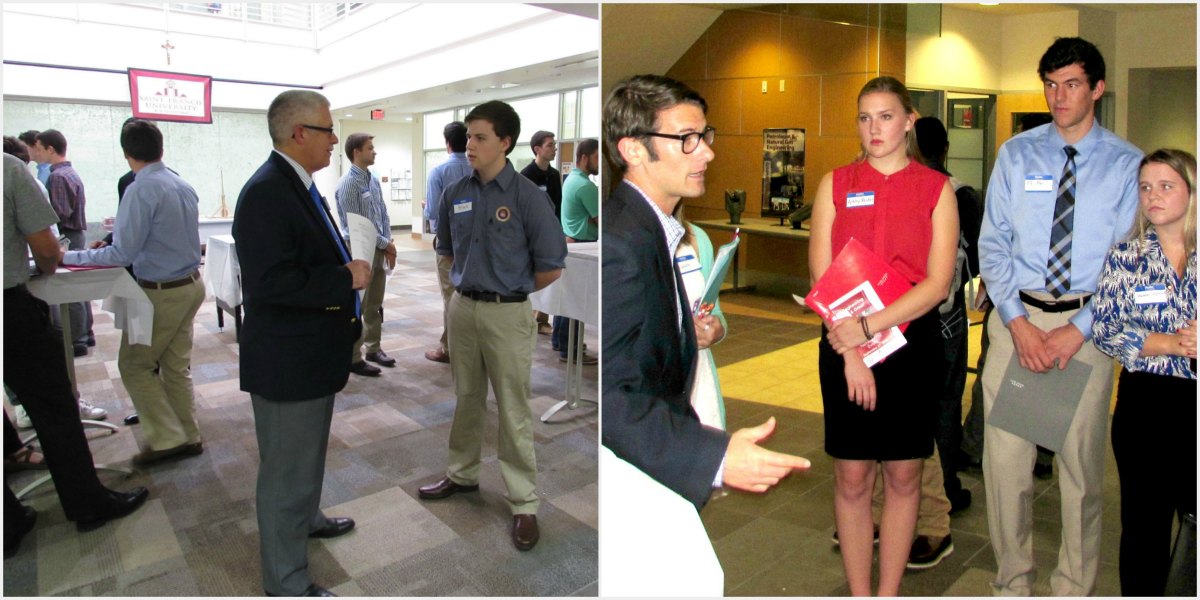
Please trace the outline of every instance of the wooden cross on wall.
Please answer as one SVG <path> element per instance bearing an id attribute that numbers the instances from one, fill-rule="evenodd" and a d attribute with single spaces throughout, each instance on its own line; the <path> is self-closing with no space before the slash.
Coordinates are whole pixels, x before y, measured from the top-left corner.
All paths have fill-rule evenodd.
<path id="1" fill-rule="evenodd" d="M 166 57 L 167 65 L 171 65 L 170 51 L 176 48 L 167 39 L 164 44 L 159 47 L 164 49 L 166 53 Z"/>

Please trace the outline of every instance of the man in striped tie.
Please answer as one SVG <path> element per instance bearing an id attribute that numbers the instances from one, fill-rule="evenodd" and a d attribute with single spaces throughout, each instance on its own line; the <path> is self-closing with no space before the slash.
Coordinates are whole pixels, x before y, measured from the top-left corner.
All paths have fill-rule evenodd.
<path id="1" fill-rule="evenodd" d="M 1097 576 L 1105 444 L 1113 370 L 1112 361 L 1090 344 L 1092 312 L 1089 300 L 1095 289 L 1108 247 L 1128 232 L 1138 204 L 1137 165 L 1143 153 L 1097 123 L 1094 107 L 1105 91 L 1105 61 L 1096 47 L 1082 38 L 1060 38 L 1043 54 L 1038 69 L 1053 122 L 1016 135 L 1002 146 L 987 189 L 985 212 L 979 242 L 980 270 L 995 308 L 990 320 L 991 342 L 983 374 L 984 410 L 989 414 L 1014 354 L 1022 367 L 1037 374 L 1065 368 L 1072 359 L 1091 366 L 1091 373 L 1058 456 L 1062 513 L 1062 539 L 1058 562 L 1050 580 L 1051 592 L 1058 596 L 1092 594 Z M 989 529 L 998 570 L 993 586 L 999 595 L 1030 595 L 1036 577 L 1032 552 L 1032 469 L 1037 448 L 1034 443 L 990 424 L 985 426 L 984 470 Z"/>

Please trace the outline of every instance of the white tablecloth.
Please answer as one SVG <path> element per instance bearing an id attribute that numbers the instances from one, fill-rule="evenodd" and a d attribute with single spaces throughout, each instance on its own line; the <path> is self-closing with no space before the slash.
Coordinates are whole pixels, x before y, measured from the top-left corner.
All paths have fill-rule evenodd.
<path id="1" fill-rule="evenodd" d="M 51 305 L 75 302 L 86 302 L 103 298 L 102 309 L 114 314 L 114 327 L 127 331 L 131 344 L 149 345 L 152 340 L 154 308 L 146 295 L 124 268 L 115 267 L 80 271 L 71 271 L 61 267 L 54 276 L 48 277 L 43 275 L 32 278 L 27 284 L 29 292 Z"/>
<path id="2" fill-rule="evenodd" d="M 240 281 L 240 265 L 237 257 L 234 240 L 231 235 L 217 235 L 208 238 L 206 253 L 204 278 L 210 294 L 231 308 L 238 306 L 242 303 L 242 297 Z"/>
<path id="3" fill-rule="evenodd" d="M 545 313 L 571 318 L 592 325 L 598 325 L 599 291 L 599 242 L 594 242 L 567 244 L 568 251 L 563 272 L 559 279 L 545 288 L 530 295 L 530 300 L 533 308 Z"/>

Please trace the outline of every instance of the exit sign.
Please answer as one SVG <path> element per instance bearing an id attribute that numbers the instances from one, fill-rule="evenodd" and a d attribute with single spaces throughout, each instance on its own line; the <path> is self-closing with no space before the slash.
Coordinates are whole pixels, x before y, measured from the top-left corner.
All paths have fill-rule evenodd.
<path id="1" fill-rule="evenodd" d="M 372 109 L 370 115 L 371 120 L 383 120 L 385 115 L 384 110 L 382 109 Z"/>

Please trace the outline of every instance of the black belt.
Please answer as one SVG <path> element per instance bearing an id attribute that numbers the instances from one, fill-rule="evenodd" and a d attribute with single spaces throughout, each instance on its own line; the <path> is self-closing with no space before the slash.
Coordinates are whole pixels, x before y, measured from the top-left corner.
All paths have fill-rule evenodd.
<path id="1" fill-rule="evenodd" d="M 458 290 L 462 296 L 478 301 L 502 303 L 507 303 L 524 302 L 527 298 L 527 294 L 520 294 L 508 296 L 493 292 L 468 291 Z"/>
<path id="2" fill-rule="evenodd" d="M 154 289 L 163 290 L 176 288 L 189 284 L 198 279 L 200 275 L 198 271 L 194 271 L 185 278 L 177 280 L 165 282 L 155 282 L 139 279 L 137 281 L 140 286 L 147 289 Z"/>
<path id="3" fill-rule="evenodd" d="M 1090 298 L 1091 294 L 1086 295 L 1075 299 L 1050 302 L 1037 299 L 1023 291 L 1020 291 L 1019 296 L 1024 303 L 1037 308 L 1047 313 L 1059 313 L 1082 308 Z"/>

